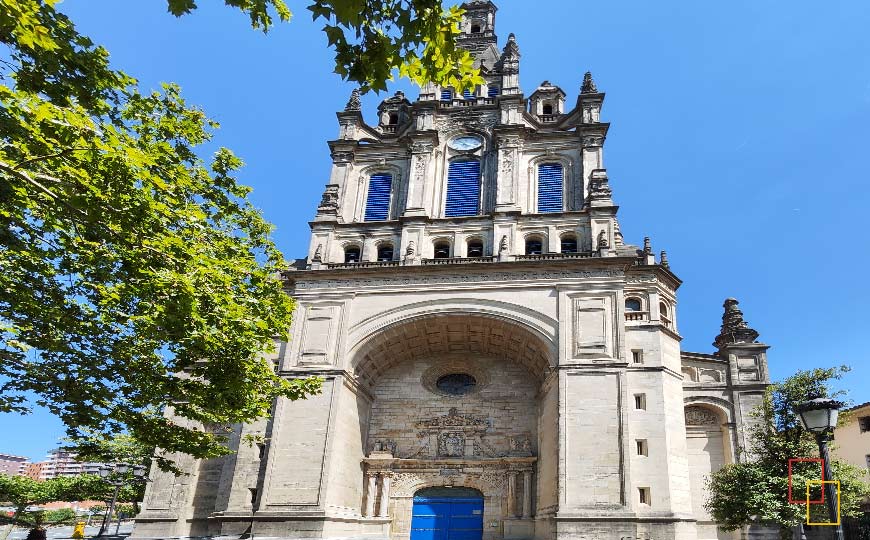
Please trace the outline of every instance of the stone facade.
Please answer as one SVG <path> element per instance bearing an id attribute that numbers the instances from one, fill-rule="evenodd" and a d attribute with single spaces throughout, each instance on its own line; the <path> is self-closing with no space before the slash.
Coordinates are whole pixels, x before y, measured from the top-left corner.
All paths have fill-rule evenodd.
<path id="1" fill-rule="evenodd" d="M 732 299 L 727 300 L 715 354 L 681 352 L 676 293 L 680 283 L 663 255 L 655 257 L 648 238 L 641 247 L 624 243 L 602 152 L 608 126 L 600 117 L 604 95 L 587 72 L 573 108 L 565 108 L 566 92 L 545 81 L 526 99 L 519 87 L 520 49 L 513 34 L 499 50 L 495 30 L 495 6 L 487 0 L 468 1 L 461 45 L 473 51 L 487 83 L 464 97 L 429 84 L 412 104 L 401 92 L 381 103 L 377 126 L 364 123 L 357 92 L 338 115 L 339 137 L 330 143 L 334 165 L 313 223 L 309 253 L 285 273 L 288 292 L 299 302 L 290 337 L 273 360 L 284 378 L 316 374 L 326 379 L 321 394 L 302 401 L 277 400 L 270 420 L 235 427 L 231 443 L 237 454 L 214 460 L 180 462 L 189 475 L 178 478 L 155 472 L 133 534 L 133 539 L 251 534 L 258 537 L 410 539 L 414 495 L 424 488 L 442 486 L 475 488 L 484 499 L 482 540 L 540 539 L 685 540 L 724 538 L 703 508 L 704 476 L 737 458 L 737 449 L 747 445 L 745 429 L 768 381 L 766 351 Z M 461 216 L 451 212 L 453 162 L 474 163 L 479 175 L 471 186 L 477 210 Z M 239 443 L 247 433 L 266 437 L 261 448 Z"/>

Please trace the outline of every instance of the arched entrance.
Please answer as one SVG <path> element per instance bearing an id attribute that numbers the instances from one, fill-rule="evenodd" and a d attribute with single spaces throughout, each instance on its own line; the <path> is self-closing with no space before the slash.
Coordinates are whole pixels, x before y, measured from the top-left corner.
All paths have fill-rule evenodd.
<path id="1" fill-rule="evenodd" d="M 483 510 L 484 500 L 481 492 L 473 488 L 455 487 L 433 487 L 420 490 L 414 495 L 410 540 L 481 540 L 483 531 Z"/>

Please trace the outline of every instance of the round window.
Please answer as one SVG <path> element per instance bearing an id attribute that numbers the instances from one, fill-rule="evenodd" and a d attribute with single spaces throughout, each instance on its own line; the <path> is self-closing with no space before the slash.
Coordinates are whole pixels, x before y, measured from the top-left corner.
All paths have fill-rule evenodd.
<path id="1" fill-rule="evenodd" d="M 470 375 L 462 373 L 455 373 L 442 376 L 437 380 L 436 385 L 437 389 L 446 394 L 456 396 L 468 394 L 476 387 L 477 383 L 476 379 Z"/>

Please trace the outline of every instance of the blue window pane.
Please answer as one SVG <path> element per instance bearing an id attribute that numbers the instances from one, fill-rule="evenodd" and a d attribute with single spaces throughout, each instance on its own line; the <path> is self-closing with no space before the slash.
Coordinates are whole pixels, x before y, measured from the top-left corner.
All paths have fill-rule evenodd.
<path id="1" fill-rule="evenodd" d="M 488 97 L 495 97 L 499 95 L 500 93 L 500 88 L 497 86 L 489 86 L 488 89 Z"/>
<path id="2" fill-rule="evenodd" d="M 368 194 L 365 212 L 365 221 L 380 221 L 388 219 L 392 178 L 390 174 L 381 173 L 372 175 L 369 182 Z"/>
<path id="3" fill-rule="evenodd" d="M 443 101 L 451 101 L 453 98 L 453 92 L 451 89 L 447 88 L 448 89 L 442 89 L 441 92 L 441 98 L 439 98 Z"/>
<path id="4" fill-rule="evenodd" d="M 559 164 L 541 164 L 538 169 L 538 212 L 542 213 L 551 212 L 559 212 L 563 211 L 563 167 Z"/>
<path id="5" fill-rule="evenodd" d="M 473 93 L 470 90 L 466 89 L 467 90 L 463 90 L 462 94 L 464 99 L 473 99 L 474 97 Z"/>
<path id="6" fill-rule="evenodd" d="M 447 199 L 445 209 L 445 215 L 449 217 L 477 215 L 480 191 L 480 162 L 476 160 L 468 160 L 464 161 L 454 161 L 450 163 L 448 174 Z"/>

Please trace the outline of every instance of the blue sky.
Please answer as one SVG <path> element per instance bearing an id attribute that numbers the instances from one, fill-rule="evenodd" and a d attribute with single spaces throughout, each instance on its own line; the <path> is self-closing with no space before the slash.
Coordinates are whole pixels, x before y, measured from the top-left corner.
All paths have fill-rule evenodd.
<path id="1" fill-rule="evenodd" d="M 768 345 L 771 376 L 779 380 L 799 369 L 846 364 L 854 369 L 841 383 L 855 402 L 870 401 L 870 366 L 866 328 L 870 319 L 870 289 L 862 283 L 870 265 L 870 133 L 870 9 L 863 0 L 833 2 L 740 0 L 726 2 L 537 0 L 500 0 L 496 29 L 502 41 L 514 31 L 522 54 L 520 81 L 527 95 L 544 79 L 562 87 L 573 104 L 585 70 L 591 70 L 600 90 L 607 93 L 602 119 L 612 123 L 604 155 L 625 240 L 637 244 L 650 235 L 655 251 L 667 250 L 673 271 L 683 280 L 677 314 L 684 350 L 711 352 L 726 296 L 738 297 L 747 319 Z M 177 20 L 165 11 L 165 1 L 65 0 L 61 5 L 83 32 L 108 48 L 114 65 L 139 78 L 145 88 L 167 81 L 179 82 L 188 101 L 199 105 L 222 124 L 215 143 L 231 148 L 247 162 L 241 181 L 255 188 L 251 199 L 276 226 L 275 240 L 289 259 L 306 254 L 309 225 L 330 170 L 327 140 L 338 136 L 334 111 L 343 108 L 352 87 L 332 74 L 332 57 L 319 27 L 311 22 L 303 1 L 289 1 L 296 17 L 265 35 L 251 30 L 245 17 L 215 0 L 202 1 L 196 13 Z M 43 411 L 27 417 L 0 415 L 0 451 L 41 458 L 63 432 L 59 422 Z M 363 97 L 365 118 L 374 123 L 377 103 L 387 95 Z M 393 86 L 415 97 L 417 92 L 402 81 Z"/>

